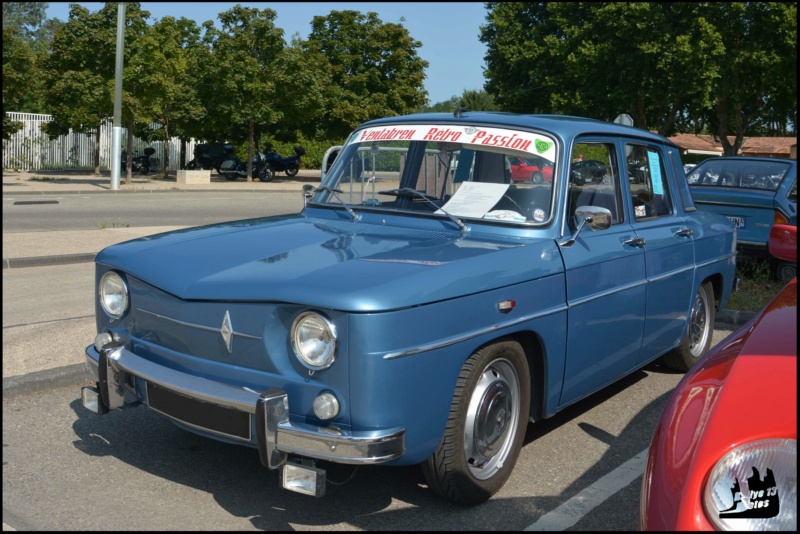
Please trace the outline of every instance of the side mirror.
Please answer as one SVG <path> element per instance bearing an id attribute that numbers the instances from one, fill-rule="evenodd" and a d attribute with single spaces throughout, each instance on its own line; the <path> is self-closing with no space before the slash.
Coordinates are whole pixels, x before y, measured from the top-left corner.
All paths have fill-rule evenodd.
<path id="1" fill-rule="evenodd" d="M 563 247 L 569 247 L 574 243 L 584 226 L 588 224 L 591 230 L 596 231 L 606 230 L 611 226 L 612 220 L 611 212 L 606 208 L 591 206 L 579 206 L 576 210 L 575 215 L 582 218 L 581 222 L 574 234 L 568 239 L 558 244 Z"/>
<path id="2" fill-rule="evenodd" d="M 584 223 L 588 224 L 593 231 L 604 230 L 608 229 L 611 225 L 612 219 L 611 212 L 606 208 L 591 206 L 581 206 L 576 209 L 575 215 L 583 218 Z"/>
<path id="3" fill-rule="evenodd" d="M 303 198 L 304 206 L 308 204 L 309 199 L 314 196 L 314 191 L 315 187 L 310 184 L 304 184 L 302 188 L 303 194 Z"/>

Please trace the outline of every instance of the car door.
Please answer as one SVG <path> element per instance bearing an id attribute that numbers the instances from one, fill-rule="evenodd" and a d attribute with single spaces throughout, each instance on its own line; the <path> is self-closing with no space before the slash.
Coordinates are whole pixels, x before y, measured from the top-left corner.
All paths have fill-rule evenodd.
<path id="1" fill-rule="evenodd" d="M 622 189 L 616 147 L 612 139 L 583 139 L 574 146 L 572 160 L 577 153 L 587 154 L 608 164 L 609 176 L 605 183 L 584 183 L 580 172 L 570 172 L 566 205 L 566 223 L 561 249 L 566 271 L 568 311 L 568 340 L 561 404 L 572 402 L 613 381 L 630 369 L 640 350 L 644 326 L 646 289 L 644 249 L 633 242 L 638 238 L 625 211 L 621 194 Z M 571 245 L 566 238 L 574 234 L 579 222 L 574 215 L 578 206 L 593 206 L 607 208 L 612 212 L 612 225 L 606 230 L 593 231 L 585 225 Z"/>
<path id="2" fill-rule="evenodd" d="M 678 344 L 684 332 L 690 307 L 693 288 L 695 259 L 692 234 L 677 211 L 674 199 L 678 199 L 678 193 L 670 185 L 675 183 L 672 166 L 667 164 L 670 160 L 664 147 L 632 141 L 625 143 L 624 150 L 630 161 L 639 161 L 638 176 L 642 180 L 636 184 L 626 179 L 630 192 L 633 227 L 638 237 L 638 244 L 644 252 L 647 283 L 647 299 L 642 349 L 633 367 L 652 359 Z"/>

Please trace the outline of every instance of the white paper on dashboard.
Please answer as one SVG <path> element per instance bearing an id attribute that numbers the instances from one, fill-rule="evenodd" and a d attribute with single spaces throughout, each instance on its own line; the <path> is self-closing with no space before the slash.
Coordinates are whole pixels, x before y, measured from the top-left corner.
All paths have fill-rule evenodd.
<path id="1" fill-rule="evenodd" d="M 509 184 L 482 183 L 480 182 L 464 182 L 452 197 L 437 213 L 444 211 L 452 215 L 465 217 L 482 218 L 502 197 L 509 188 Z"/>

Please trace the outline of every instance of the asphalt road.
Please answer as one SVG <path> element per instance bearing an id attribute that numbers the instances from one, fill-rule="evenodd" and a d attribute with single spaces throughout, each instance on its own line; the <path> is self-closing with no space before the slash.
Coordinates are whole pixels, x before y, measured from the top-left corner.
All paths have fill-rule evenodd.
<path id="1" fill-rule="evenodd" d="M 141 226 L 196 226 L 225 221 L 294 213 L 303 209 L 303 199 L 301 193 L 266 191 L 262 193 L 244 192 L 201 192 L 181 190 L 154 193 L 98 194 L 73 194 L 51 195 L 39 197 L 3 195 L 3 233 L 57 230 L 79 230 L 108 228 L 116 226 L 136 227 Z"/>

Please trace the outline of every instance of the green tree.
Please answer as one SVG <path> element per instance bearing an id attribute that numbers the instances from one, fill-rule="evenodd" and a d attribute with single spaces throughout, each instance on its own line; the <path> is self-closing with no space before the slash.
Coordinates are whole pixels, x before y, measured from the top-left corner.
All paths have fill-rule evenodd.
<path id="1" fill-rule="evenodd" d="M 778 129 L 785 132 L 787 121 L 796 124 L 797 114 L 797 3 L 765 2 L 710 3 L 704 17 L 714 26 L 724 46 L 724 51 L 716 57 L 720 75 L 715 81 L 714 92 L 715 99 L 712 105 L 693 110 L 695 115 L 703 116 L 722 145 L 725 155 L 736 155 L 746 136 L 766 123 L 775 122 L 779 124 Z"/>
<path id="2" fill-rule="evenodd" d="M 714 80 L 720 76 L 713 58 L 723 49 L 711 26 L 701 17 L 705 4 L 671 3 L 566 3 L 488 3 L 488 23 L 481 28 L 481 41 L 487 44 L 487 89 L 505 110 L 523 112 L 575 114 L 610 120 L 623 111 L 629 113 L 638 127 L 655 129 L 665 135 L 672 132 L 676 118 L 690 106 L 705 106 L 710 102 Z"/>
<path id="3" fill-rule="evenodd" d="M 200 31 L 194 22 L 185 18 L 176 21 L 173 17 L 164 17 L 154 23 L 142 40 L 141 58 L 145 61 L 137 78 L 143 87 L 142 96 L 144 111 L 150 121 L 161 125 L 157 130 L 150 130 L 150 139 L 160 139 L 164 141 L 164 146 L 161 171 L 165 176 L 169 161 L 169 143 L 174 134 L 182 134 L 182 125 L 187 121 L 204 116 L 205 112 L 196 93 L 195 86 L 188 74 L 188 50 L 197 45 Z"/>
<path id="4" fill-rule="evenodd" d="M 44 2 L 3 2 L 3 24 L 4 36 L 7 31 L 15 38 L 6 45 L 6 37 L 4 37 L 4 93 L 8 84 L 21 83 L 19 91 L 12 87 L 10 91 L 18 93 L 10 108 L 4 106 L 5 110 L 33 113 L 45 113 L 44 102 L 44 81 L 41 75 L 42 64 L 49 52 L 49 45 L 52 39 L 52 34 L 60 23 L 57 19 L 45 19 L 48 4 Z M 14 66 L 6 65 L 6 59 L 14 62 Z M 6 46 L 13 47 L 13 51 L 7 54 Z"/>
<path id="5" fill-rule="evenodd" d="M 309 50 L 317 51 L 327 58 L 332 82 L 327 119 L 324 124 L 328 138 L 343 138 L 358 124 L 370 119 L 412 112 L 425 103 L 427 94 L 423 87 L 427 63 L 416 54 L 422 44 L 410 36 L 406 28 L 401 24 L 381 22 L 377 13 L 370 12 L 365 15 L 358 11 L 343 11 L 332 11 L 326 16 L 315 16 L 312 21 L 312 30 L 305 45 Z"/>
<path id="6" fill-rule="evenodd" d="M 299 40 L 294 39 L 291 45 L 285 48 L 277 59 L 276 80 L 276 107 L 281 110 L 281 119 L 277 125 L 278 129 L 277 137 L 290 141 L 295 141 L 298 134 L 312 138 L 319 138 L 325 135 L 324 125 L 330 106 L 333 84 L 327 59 L 319 52 L 303 47 Z"/>
<path id="7" fill-rule="evenodd" d="M 490 94 L 483 90 L 473 90 L 465 89 L 458 101 L 458 107 L 466 108 L 470 110 L 493 111 L 497 111 L 501 109 L 494 101 L 494 98 Z"/>
<path id="8" fill-rule="evenodd" d="M 16 132 L 22 128 L 22 123 L 10 120 L 6 114 L 5 110 L 16 111 L 25 111 L 24 103 L 32 80 L 36 75 L 34 68 L 35 62 L 35 55 L 33 51 L 25 42 L 17 28 L 7 27 L 4 23 L 3 34 L 3 82 L 2 86 L 3 102 L 3 139 L 8 140 Z"/>
<path id="9" fill-rule="evenodd" d="M 273 25 L 277 14 L 271 9 L 259 10 L 238 5 L 218 16 L 223 28 L 219 30 L 205 22 L 206 33 L 204 37 L 206 43 L 212 50 L 213 63 L 216 67 L 216 74 L 210 81 L 214 89 L 211 114 L 217 131 L 227 131 L 229 139 L 240 141 L 246 139 L 248 143 L 247 162 L 247 181 L 252 181 L 252 158 L 254 154 L 254 143 L 263 128 L 276 124 L 281 118 L 281 113 L 275 104 L 277 94 L 276 85 L 278 62 L 274 59 L 280 56 L 284 47 L 283 31 Z"/>
<path id="10" fill-rule="evenodd" d="M 59 26 L 53 37 L 51 53 L 44 64 L 44 76 L 47 89 L 45 100 L 47 107 L 55 119 L 43 127 L 50 137 L 55 138 L 72 130 L 95 135 L 94 174 L 100 174 L 100 129 L 103 122 L 112 116 L 116 50 L 116 35 L 118 8 L 116 3 L 109 2 L 97 12 L 93 13 L 78 4 L 71 4 L 68 22 Z M 127 63 L 133 62 L 129 57 L 137 51 L 137 40 L 134 36 L 144 34 L 150 13 L 142 10 L 138 2 L 128 2 L 126 6 L 126 21 L 125 50 Z M 133 113 L 138 109 L 128 90 L 128 96 L 124 95 L 123 115 Z M 124 84 L 129 85 L 131 78 L 136 79 L 136 73 L 126 68 Z"/>

